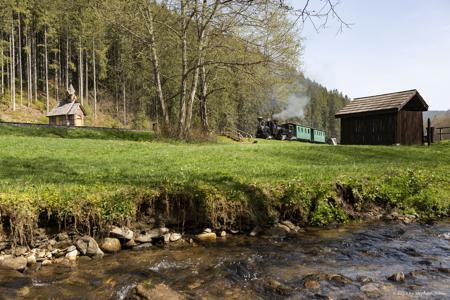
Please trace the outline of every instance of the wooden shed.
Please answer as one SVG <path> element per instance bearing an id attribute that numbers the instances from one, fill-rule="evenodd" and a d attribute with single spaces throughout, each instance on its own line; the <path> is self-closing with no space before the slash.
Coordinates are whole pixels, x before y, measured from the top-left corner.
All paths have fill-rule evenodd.
<path id="1" fill-rule="evenodd" d="M 335 117 L 341 119 L 341 144 L 391 145 L 396 144 L 410 145 L 423 143 L 423 117 L 422 112 L 428 110 L 428 105 L 416 89 L 405 91 L 359 98 L 356 98 L 342 109 L 336 113 Z"/>
<path id="2" fill-rule="evenodd" d="M 70 102 L 60 102 L 58 106 L 48 113 L 47 116 L 49 119 L 49 125 L 70 126 L 84 126 L 84 122 L 86 114 L 86 112 L 82 105 L 74 100 Z"/>

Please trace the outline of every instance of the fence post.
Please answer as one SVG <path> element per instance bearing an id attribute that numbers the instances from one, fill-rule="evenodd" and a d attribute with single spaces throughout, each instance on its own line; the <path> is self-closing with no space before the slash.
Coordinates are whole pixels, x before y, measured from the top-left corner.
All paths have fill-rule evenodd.
<path id="1" fill-rule="evenodd" d="M 427 123 L 427 143 L 429 147 L 431 144 L 431 122 L 430 118 L 428 118 Z"/>

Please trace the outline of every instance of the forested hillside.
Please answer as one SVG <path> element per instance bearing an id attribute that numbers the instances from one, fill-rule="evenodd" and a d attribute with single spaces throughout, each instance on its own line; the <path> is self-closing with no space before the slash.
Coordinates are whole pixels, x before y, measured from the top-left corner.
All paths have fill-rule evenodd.
<path id="1" fill-rule="evenodd" d="M 162 133 L 183 138 L 195 133 L 218 132 L 226 127 L 239 128 L 253 133 L 257 116 L 269 117 L 291 108 L 293 100 L 296 113 L 288 115 L 289 119 L 300 121 L 317 128 L 325 129 L 334 137 L 339 129 L 333 114 L 348 101 L 340 92 L 328 90 L 316 83 L 304 78 L 300 70 L 301 52 L 299 25 L 305 16 L 318 19 L 326 17 L 326 13 L 316 14 L 306 5 L 303 10 L 296 10 L 281 1 L 270 0 L 250 1 L 202 1 L 182 0 L 178 1 L 118 0 L 30 0 L 24 1 L 0 0 L 0 109 L 4 120 L 45 122 L 45 113 L 51 110 L 64 96 L 70 83 L 77 89 L 78 99 L 88 110 L 87 125 L 139 128 L 150 128 L 152 123 L 157 123 Z"/>

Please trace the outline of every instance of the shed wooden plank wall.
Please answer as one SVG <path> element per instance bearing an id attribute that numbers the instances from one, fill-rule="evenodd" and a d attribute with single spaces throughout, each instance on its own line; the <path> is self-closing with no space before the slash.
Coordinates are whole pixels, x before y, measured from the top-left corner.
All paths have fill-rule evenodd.
<path id="1" fill-rule="evenodd" d="M 350 144 L 387 145 L 391 145 L 395 143 L 395 137 L 397 121 L 396 115 L 394 112 L 389 114 L 381 114 L 357 116 L 342 118 L 341 121 L 341 144 Z"/>
<path id="2" fill-rule="evenodd" d="M 423 116 L 422 111 L 410 111 L 402 110 L 397 113 L 397 129 L 396 133 L 397 135 L 396 142 L 403 145 L 422 144 L 423 142 Z"/>

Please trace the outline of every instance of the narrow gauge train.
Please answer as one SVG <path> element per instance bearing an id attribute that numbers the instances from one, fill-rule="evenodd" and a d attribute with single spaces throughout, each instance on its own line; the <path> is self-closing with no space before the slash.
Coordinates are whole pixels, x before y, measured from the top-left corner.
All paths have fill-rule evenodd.
<path id="1" fill-rule="evenodd" d="M 326 135 L 324 131 L 293 123 L 286 123 L 279 125 L 277 121 L 269 119 L 266 122 L 261 116 L 258 120 L 258 125 L 256 133 L 256 138 L 269 139 L 301 141 L 317 143 L 326 143 Z"/>

